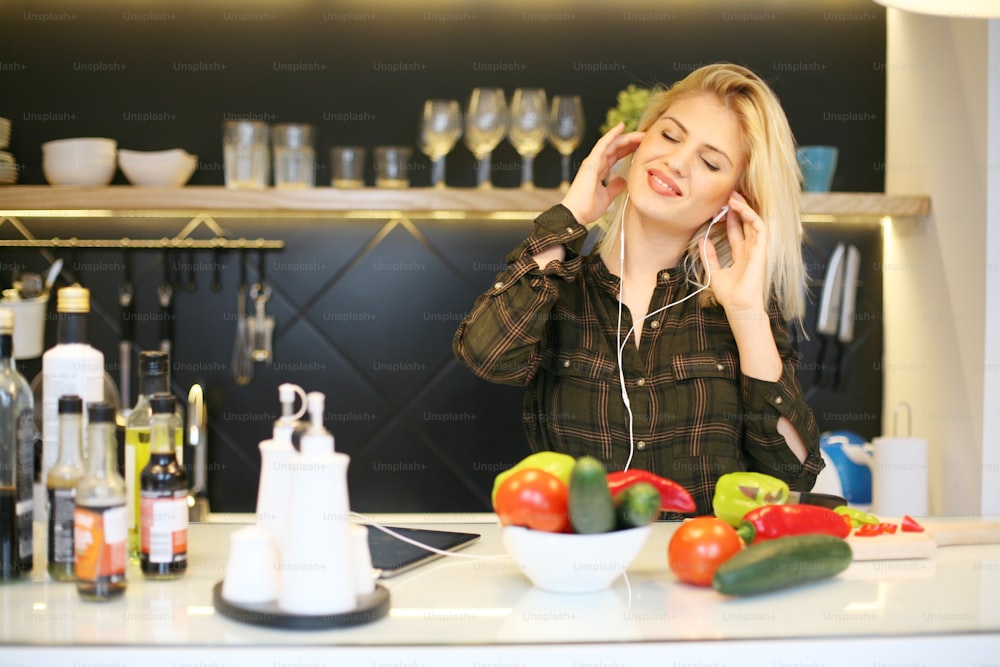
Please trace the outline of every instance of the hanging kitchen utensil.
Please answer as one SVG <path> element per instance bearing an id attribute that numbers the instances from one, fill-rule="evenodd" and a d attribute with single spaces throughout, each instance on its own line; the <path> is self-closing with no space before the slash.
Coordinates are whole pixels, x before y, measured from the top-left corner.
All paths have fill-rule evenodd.
<path id="1" fill-rule="evenodd" d="M 211 286 L 212 291 L 220 291 L 222 287 L 221 273 L 223 250 L 218 246 L 213 249 L 213 276 Z"/>
<path id="2" fill-rule="evenodd" d="M 189 514 L 189 520 L 202 522 L 207 521 L 210 507 L 207 495 L 207 416 L 204 398 L 204 390 L 200 384 L 193 384 L 189 391 L 187 409 L 187 428 L 188 442 L 193 453 L 194 464 L 193 473 L 193 482 L 189 490 L 188 500 Z"/>
<path id="3" fill-rule="evenodd" d="M 193 249 L 189 249 L 186 258 L 186 263 L 187 277 L 185 283 L 185 288 L 190 292 L 196 291 L 197 287 L 195 267 L 196 263 L 195 251 Z"/>
<path id="4" fill-rule="evenodd" d="M 828 341 L 834 340 L 838 331 L 841 300 L 843 296 L 843 268 L 846 251 L 845 243 L 838 243 L 831 255 L 826 268 L 818 310 L 816 329 L 819 344 L 819 348 L 814 376 L 814 385 L 823 386 L 827 373 L 826 362 Z"/>
<path id="5" fill-rule="evenodd" d="M 821 388 L 840 389 L 842 376 L 841 371 L 845 349 L 853 342 L 856 311 L 856 295 L 860 265 L 860 253 L 856 245 L 840 243 L 834 249 L 827 266 L 819 305 L 816 329 L 819 342 L 814 385 Z M 834 347 L 832 359 L 828 359 L 830 342 Z"/>
<path id="6" fill-rule="evenodd" d="M 856 302 L 858 279 L 860 267 L 860 253 L 857 247 L 852 244 L 847 247 L 847 255 L 843 270 L 842 293 L 837 334 L 837 355 L 833 370 L 833 388 L 841 389 L 841 370 L 843 366 L 845 349 L 854 341 L 854 328 L 856 312 Z"/>
<path id="7" fill-rule="evenodd" d="M 266 314 L 266 305 L 271 295 L 271 291 L 265 281 L 265 262 L 264 251 L 261 249 L 259 257 L 259 270 L 258 277 L 259 281 L 251 287 L 250 295 L 255 307 L 255 316 L 250 322 L 250 329 L 252 344 L 252 357 L 255 362 L 271 363 L 272 355 L 272 340 L 274 324 L 274 319 Z"/>
<path id="8" fill-rule="evenodd" d="M 157 290 L 158 299 L 160 307 L 160 350 L 169 355 L 171 352 L 173 336 L 173 301 L 174 287 L 171 273 L 169 250 L 163 250 L 163 279 Z"/>
<path id="9" fill-rule="evenodd" d="M 247 385 L 253 378 L 253 363 L 251 355 L 251 345 L 246 312 L 246 301 L 248 294 L 245 251 L 241 250 L 240 255 L 240 277 L 238 289 L 236 332 L 232 357 L 232 373 L 234 381 L 240 385 Z"/>
<path id="10" fill-rule="evenodd" d="M 122 415 L 126 417 L 132 406 L 130 385 L 131 373 L 131 360 L 134 337 L 134 309 L 133 304 L 134 288 L 131 257 L 129 251 L 125 250 L 123 255 L 124 277 L 123 281 L 119 288 L 119 302 L 122 320 L 119 347 L 119 385 L 122 407 Z"/>

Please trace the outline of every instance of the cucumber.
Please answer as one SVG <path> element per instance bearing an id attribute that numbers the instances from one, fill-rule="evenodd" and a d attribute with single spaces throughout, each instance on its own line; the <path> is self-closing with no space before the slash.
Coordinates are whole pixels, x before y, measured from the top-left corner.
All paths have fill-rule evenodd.
<path id="1" fill-rule="evenodd" d="M 651 484 L 647 482 L 638 482 L 620 491 L 614 498 L 616 509 L 616 520 L 618 528 L 629 528 L 643 526 L 653 522 L 658 518 L 660 511 L 661 499 L 659 491 Z"/>
<path id="2" fill-rule="evenodd" d="M 716 590 L 726 595 L 743 596 L 764 593 L 830 578 L 845 570 L 851 564 L 853 555 L 850 545 L 844 540 L 834 536 L 818 534 L 808 534 L 783 537 L 750 545 L 724 562 L 715 572 L 712 584 Z"/>
<path id="3" fill-rule="evenodd" d="M 574 531 L 578 533 L 600 533 L 615 529 L 616 515 L 614 502 L 608 487 L 606 471 L 600 460 L 590 456 L 584 456 L 577 459 L 570 476 L 568 491 L 568 513 Z"/>

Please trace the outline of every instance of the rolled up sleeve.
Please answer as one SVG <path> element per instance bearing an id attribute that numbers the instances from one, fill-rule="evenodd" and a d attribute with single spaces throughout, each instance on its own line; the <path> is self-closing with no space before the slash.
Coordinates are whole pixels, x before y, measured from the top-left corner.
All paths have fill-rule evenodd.
<path id="1" fill-rule="evenodd" d="M 776 383 L 742 376 L 741 389 L 745 414 L 745 434 L 744 449 L 752 470 L 775 476 L 787 482 L 793 489 L 802 491 L 811 489 L 824 466 L 819 447 L 819 429 L 811 409 L 806 403 L 796 376 L 798 355 L 788 342 L 787 329 L 781 316 L 772 308 L 772 327 L 783 364 L 783 374 Z M 807 458 L 801 462 L 788 446 L 783 436 L 778 431 L 778 422 L 781 417 L 786 417 L 799 434 L 807 449 Z"/>

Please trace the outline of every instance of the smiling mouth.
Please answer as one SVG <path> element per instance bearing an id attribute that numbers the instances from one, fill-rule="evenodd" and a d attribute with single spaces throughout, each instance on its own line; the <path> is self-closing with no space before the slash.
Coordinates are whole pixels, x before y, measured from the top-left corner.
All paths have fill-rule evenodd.
<path id="1" fill-rule="evenodd" d="M 648 180 L 651 188 L 657 193 L 663 196 L 672 197 L 680 197 L 682 193 L 675 183 L 671 179 L 663 177 L 651 169 L 648 173 Z"/>

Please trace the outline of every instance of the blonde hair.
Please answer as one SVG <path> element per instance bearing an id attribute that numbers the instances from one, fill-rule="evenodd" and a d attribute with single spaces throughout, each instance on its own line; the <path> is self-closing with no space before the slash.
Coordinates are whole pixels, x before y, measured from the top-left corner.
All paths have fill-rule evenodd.
<path id="1" fill-rule="evenodd" d="M 638 125 L 639 130 L 646 131 L 679 99 L 705 93 L 713 94 L 736 118 L 740 128 L 747 161 L 736 188 L 768 226 L 768 243 L 766 267 L 764 304 L 775 298 L 786 319 L 802 322 L 806 306 L 806 277 L 802 255 L 803 232 L 800 216 L 801 174 L 796 161 L 794 137 L 780 103 L 768 85 L 749 69 L 729 63 L 717 63 L 699 68 L 669 88 L 654 91 Z M 617 252 L 616 243 L 619 235 L 625 198 L 624 193 L 616 199 L 602 218 L 595 223 L 604 232 L 594 248 L 606 259 Z M 700 242 L 708 225 L 707 221 L 694 235 L 685 252 L 684 263 L 690 280 L 703 285 L 707 279 L 700 255 Z M 717 249 L 720 262 L 725 267 L 732 259 L 724 223 L 713 227 L 710 237 Z M 627 157 L 614 167 L 612 177 L 626 173 L 629 161 Z M 705 303 L 715 303 L 710 288 L 701 295 Z"/>

